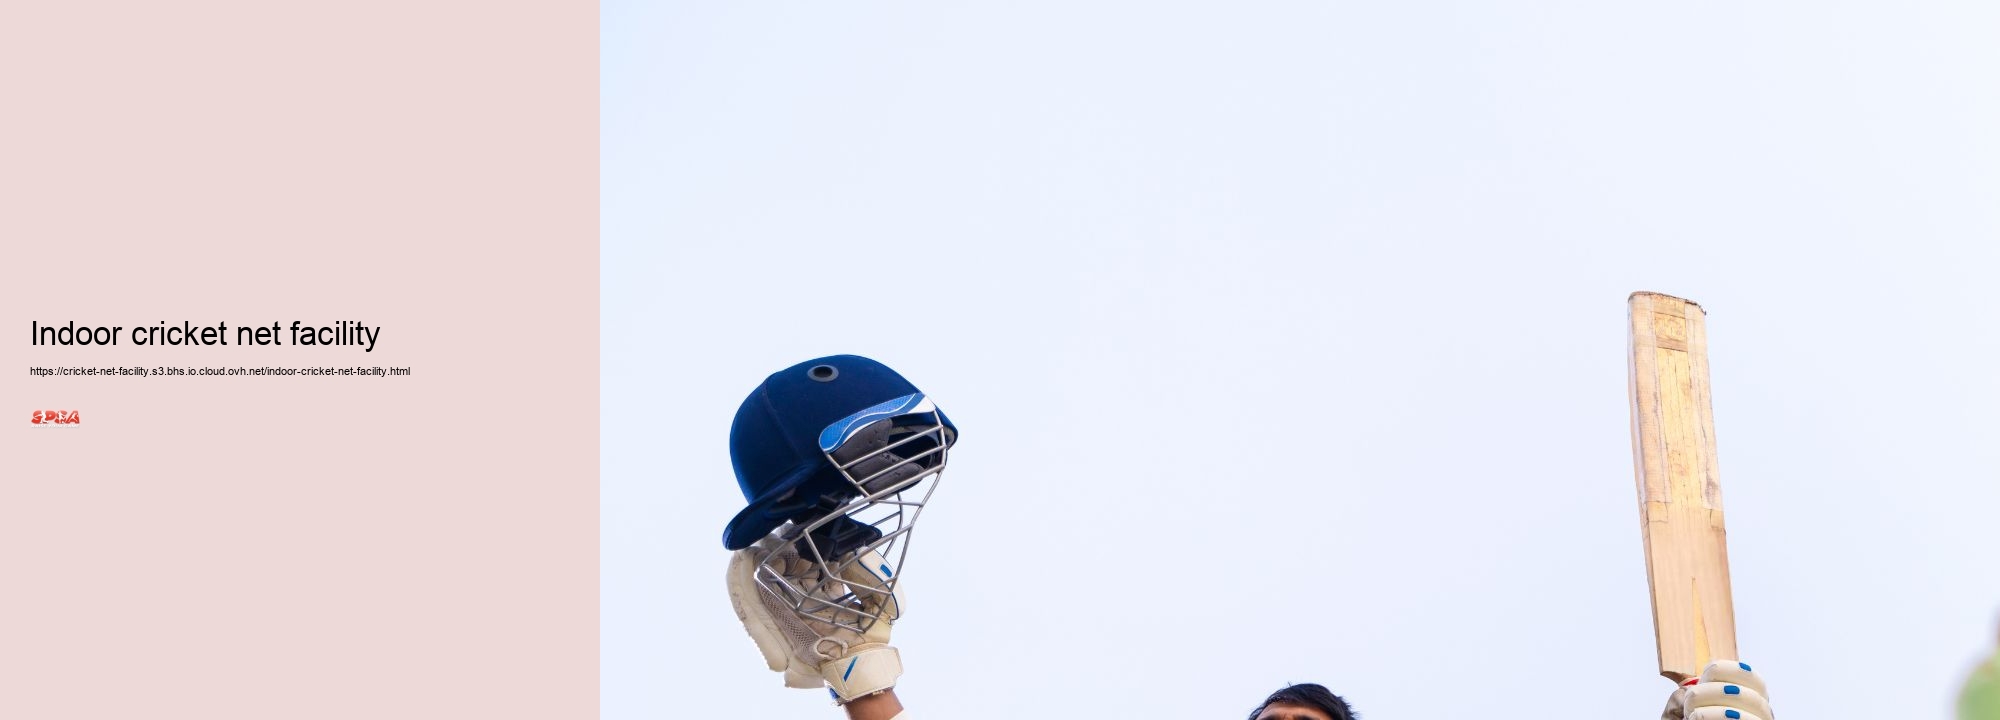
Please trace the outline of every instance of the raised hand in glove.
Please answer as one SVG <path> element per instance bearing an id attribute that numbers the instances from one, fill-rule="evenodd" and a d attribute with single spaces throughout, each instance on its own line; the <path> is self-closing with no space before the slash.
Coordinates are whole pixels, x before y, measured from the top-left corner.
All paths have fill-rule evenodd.
<path id="1" fill-rule="evenodd" d="M 849 583 L 862 588 L 879 587 L 892 569 L 872 552 L 862 554 L 860 561 L 840 565 L 843 578 L 824 578 L 818 564 L 801 559 L 792 544 L 767 537 L 749 548 L 732 553 L 726 582 L 733 607 L 772 671 L 784 673 L 785 686 L 796 688 L 828 687 L 841 705 L 892 688 L 902 672 L 898 650 L 888 645 L 893 622 L 903 611 L 900 580 L 893 595 L 850 589 Z M 801 594 L 810 614 L 800 614 L 785 598 L 759 584 L 760 559 L 765 583 L 783 581 Z M 863 633 L 825 621 L 832 616 L 866 628 Z M 866 623 L 870 615 L 881 619 Z"/>
<path id="2" fill-rule="evenodd" d="M 1715 660 L 1706 667 L 1698 678 L 1691 680 L 1674 692 L 1661 716 L 1663 720 L 1772 720 L 1773 716 L 1766 694 L 1765 684 L 1748 664 L 1733 660 Z"/>

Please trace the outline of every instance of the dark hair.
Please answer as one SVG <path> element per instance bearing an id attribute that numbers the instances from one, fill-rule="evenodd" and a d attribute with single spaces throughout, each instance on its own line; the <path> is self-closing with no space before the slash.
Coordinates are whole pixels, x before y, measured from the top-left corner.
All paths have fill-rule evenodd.
<path id="1" fill-rule="evenodd" d="M 1273 693 L 1249 714 L 1249 720 L 1255 720 L 1268 706 L 1278 703 L 1288 703 L 1315 708 L 1325 713 L 1333 720 L 1354 720 L 1355 716 L 1353 711 L 1345 701 L 1322 685 L 1310 683 L 1289 685 Z"/>

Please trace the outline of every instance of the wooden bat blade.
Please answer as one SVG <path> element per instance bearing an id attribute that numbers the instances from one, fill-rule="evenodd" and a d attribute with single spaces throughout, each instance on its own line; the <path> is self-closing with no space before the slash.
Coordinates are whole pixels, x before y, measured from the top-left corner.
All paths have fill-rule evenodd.
<path id="1" fill-rule="evenodd" d="M 1692 301 L 1641 291 L 1630 296 L 1629 388 L 1635 469 L 1661 674 L 1678 682 L 1697 676 L 1712 658 L 1737 659 L 1734 622 L 1706 348 L 1705 311 Z"/>

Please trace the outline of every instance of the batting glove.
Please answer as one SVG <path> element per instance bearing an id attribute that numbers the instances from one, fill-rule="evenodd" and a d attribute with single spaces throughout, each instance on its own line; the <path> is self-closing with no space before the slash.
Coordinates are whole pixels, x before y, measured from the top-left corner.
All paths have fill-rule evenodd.
<path id="1" fill-rule="evenodd" d="M 1765 684 L 1748 664 L 1733 660 L 1717 660 L 1710 663 L 1696 679 L 1688 681 L 1672 695 L 1662 715 L 1662 720 L 1771 720 L 1773 716 L 1766 695 Z"/>
<path id="2" fill-rule="evenodd" d="M 863 634 L 801 615 L 776 595 L 757 583 L 758 558 L 770 553 L 769 564 L 797 588 L 818 587 L 821 598 L 842 593 L 840 583 L 816 581 L 817 565 L 801 559 L 790 544 L 768 537 L 752 547 L 732 553 L 726 582 L 733 607 L 772 671 L 782 672 L 787 688 L 830 688 L 839 704 L 892 688 L 902 672 L 898 651 L 888 645 L 893 619 L 902 612 L 902 581 L 898 581 L 892 598 L 866 593 L 858 594 L 862 610 L 882 617 Z M 869 574 L 887 564 L 871 552 L 860 562 L 847 564 L 844 574 Z M 873 586 L 881 578 L 856 576 L 852 580 Z"/>

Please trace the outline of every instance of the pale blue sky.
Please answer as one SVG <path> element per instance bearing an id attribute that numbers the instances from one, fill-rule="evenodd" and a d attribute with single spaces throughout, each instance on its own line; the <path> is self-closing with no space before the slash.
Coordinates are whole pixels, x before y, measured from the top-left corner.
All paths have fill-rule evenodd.
<path id="1" fill-rule="evenodd" d="M 912 612 L 894 633 L 909 668 L 900 694 L 923 718 L 1236 718 L 1287 680 L 1325 682 L 1370 718 L 1654 717 L 1670 686 L 1656 675 L 1626 424 L 1624 297 L 1638 288 L 1689 296 L 1707 306 L 1741 648 L 1769 679 L 1782 717 L 1945 717 L 1962 671 L 1992 644 L 2000 602 L 2000 418 L 1992 301 L 2000 244 L 2000 5 L 1978 2 L 1600 3 L 645 3 L 603 3 L 603 717 L 839 718 L 822 693 L 781 689 L 735 621 L 722 588 L 721 526 L 740 506 L 724 442 L 735 403 L 768 372 L 822 353 L 863 353 L 893 365 L 940 401 L 965 434 L 908 558 Z"/>

